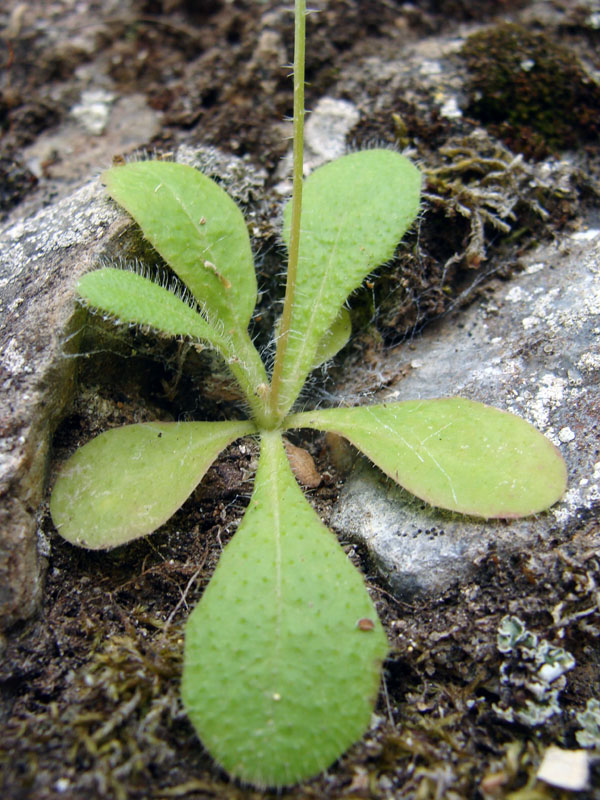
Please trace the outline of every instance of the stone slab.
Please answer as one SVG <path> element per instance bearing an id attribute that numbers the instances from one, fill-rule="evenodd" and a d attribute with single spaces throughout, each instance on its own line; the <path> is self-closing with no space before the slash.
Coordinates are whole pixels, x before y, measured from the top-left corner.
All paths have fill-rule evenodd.
<path id="1" fill-rule="evenodd" d="M 559 447 L 568 465 L 569 487 L 563 499 L 548 512 L 523 520 L 486 522 L 431 508 L 396 486 L 363 460 L 346 483 L 332 517 L 332 524 L 342 535 L 363 542 L 378 570 L 395 594 L 404 598 L 437 594 L 472 577 L 480 562 L 492 551 L 503 557 L 515 552 L 526 553 L 555 536 L 564 542 L 600 508 L 600 228 L 590 225 L 552 245 L 541 246 L 524 260 L 524 271 L 489 298 L 455 317 L 448 315 L 395 353 L 398 374 L 409 373 L 371 401 L 396 401 L 459 395 L 516 413 L 534 424 Z M 381 364 L 364 368 L 390 373 L 394 366 L 382 357 Z"/>

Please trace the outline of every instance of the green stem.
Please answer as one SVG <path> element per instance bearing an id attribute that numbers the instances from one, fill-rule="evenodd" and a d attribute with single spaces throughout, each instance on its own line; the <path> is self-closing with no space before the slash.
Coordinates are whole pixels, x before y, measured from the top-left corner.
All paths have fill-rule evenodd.
<path id="1" fill-rule="evenodd" d="M 295 294 L 300 234 L 303 169 L 304 90 L 305 54 L 305 28 L 306 6 L 305 0 L 295 0 L 294 86 L 293 115 L 293 187 L 289 253 L 285 296 L 279 337 L 278 338 L 270 394 L 270 412 L 276 420 L 279 416 L 278 401 L 283 367 L 290 329 Z"/>
<path id="2" fill-rule="evenodd" d="M 270 429 L 277 426 L 269 407 L 269 384 L 264 364 L 246 330 L 240 335 L 234 337 L 233 356 L 229 353 L 223 353 L 230 369 L 242 389 L 250 407 L 253 420 L 262 428 Z"/>

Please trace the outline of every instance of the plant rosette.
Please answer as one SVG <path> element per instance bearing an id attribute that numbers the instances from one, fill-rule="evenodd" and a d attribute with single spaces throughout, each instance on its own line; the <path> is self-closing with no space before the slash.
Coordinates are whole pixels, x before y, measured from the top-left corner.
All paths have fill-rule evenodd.
<path id="1" fill-rule="evenodd" d="M 185 708 L 205 747 L 230 775 L 257 786 L 283 787 L 317 775 L 363 735 L 370 721 L 388 644 L 363 579 L 305 498 L 292 473 L 283 444 L 283 433 L 294 428 L 309 428 L 341 434 L 397 483 L 432 505 L 483 518 L 512 518 L 539 513 L 560 498 L 566 486 L 565 462 L 550 441 L 520 417 L 466 399 L 448 398 L 296 412 L 293 407 L 311 370 L 335 356 L 351 335 L 346 299 L 376 267 L 389 260 L 419 210 L 421 175 L 407 157 L 381 148 L 351 154 L 321 167 L 301 181 L 303 95 L 295 93 L 295 192 L 284 213 L 284 237 L 290 253 L 284 310 L 276 335 L 277 349 L 273 373 L 270 377 L 247 331 L 257 301 L 257 284 L 248 232 L 240 209 L 216 183 L 189 166 L 162 161 L 143 161 L 110 168 L 103 176 L 109 195 L 133 217 L 149 241 L 188 290 L 178 294 L 133 271 L 107 267 L 83 275 L 77 287 L 83 305 L 120 323 L 133 324 L 218 351 L 239 384 L 249 411 L 248 420 L 135 424 L 107 431 L 77 450 L 63 468 L 51 497 L 51 513 L 58 532 L 71 543 L 94 549 L 112 548 L 155 531 L 184 503 L 224 448 L 243 436 L 260 438 L 260 456 L 252 497 L 235 536 L 225 548 L 214 575 L 186 625 L 182 694 Z M 298 2 L 296 42 L 303 41 L 304 4 Z M 295 85 L 303 85 L 303 51 L 296 53 Z"/>

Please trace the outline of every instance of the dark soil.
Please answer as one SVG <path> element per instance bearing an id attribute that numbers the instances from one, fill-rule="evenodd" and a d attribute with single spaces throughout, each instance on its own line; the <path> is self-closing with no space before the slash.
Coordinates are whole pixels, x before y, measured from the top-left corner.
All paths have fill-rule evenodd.
<path id="1" fill-rule="evenodd" d="M 210 761 L 187 721 L 178 696 L 184 620 L 198 600 L 248 501 L 256 444 L 246 441 L 227 450 L 183 508 L 154 536 L 108 553 L 81 551 L 59 539 L 44 508 L 39 522 L 48 565 L 44 603 L 38 617 L 7 635 L 0 666 L 0 787 L 5 800 L 65 798 L 258 798 L 272 795 L 235 785 Z M 541 754 L 548 743 L 577 748 L 575 715 L 596 692 L 600 678 L 598 522 L 589 519 L 577 530 L 505 564 L 490 554 L 474 581 L 433 601 L 399 602 L 386 591 L 356 548 L 342 542 L 364 574 L 390 638 L 391 650 L 373 725 L 365 737 L 323 775 L 282 795 L 291 798 L 561 798 L 568 794 L 534 781 Z M 288 146 L 282 122 L 292 109 L 288 64 L 292 58 L 293 30 L 291 9 L 272 0 L 138 0 L 78 3 L 36 0 L 2 9 L 4 53 L 0 101 L 0 212 L 35 208 L 85 181 L 117 156 L 136 148 L 163 153 L 180 144 L 213 144 L 266 169 L 268 188 L 277 181 L 275 171 Z M 426 173 L 426 210 L 418 232 L 410 236 L 395 260 L 355 301 L 355 352 L 365 359 L 373 349 L 395 345 L 438 315 L 485 290 L 487 272 L 505 280 L 518 265 L 519 252 L 573 220 L 581 203 L 595 202 L 599 145 L 587 133 L 598 121 L 583 108 L 583 129 L 567 141 L 575 147 L 567 191 L 540 182 L 532 162 L 516 171 L 512 160 L 527 131 L 499 142 L 499 129 L 478 139 L 473 132 L 486 118 L 442 118 L 430 92 L 411 85 L 406 96 L 384 97 L 385 87 L 353 77 L 362 114 L 349 139 L 356 146 L 375 141 L 412 149 Z M 517 15 L 531 3 L 505 0 L 402 3 L 392 0 L 319 2 L 308 22 L 307 107 L 338 86 L 338 81 L 371 55 L 393 57 L 428 36 L 460 34 L 460 26 L 513 18 L 579 55 L 598 71 L 598 30 L 588 25 L 584 4 L 558 2 L 535 24 Z M 56 434 L 52 477 L 75 448 L 102 430 L 128 422 L 181 417 L 220 418 L 232 403 L 218 379 L 200 400 L 189 401 L 201 378 L 189 366 L 180 382 L 181 352 L 174 346 L 156 353 L 148 337 L 127 331 L 107 355 L 81 369 L 80 394 Z M 495 632 L 506 613 L 521 617 L 532 631 L 573 653 L 577 663 L 560 698 L 564 712 L 537 729 L 501 721 L 491 710 L 503 693 Z M 148 137 L 142 128 L 121 139 L 80 134 L 69 115 L 84 89 L 99 85 L 123 100 L 142 95 L 145 107 L 160 113 L 160 124 Z M 326 521 L 343 478 L 322 438 L 299 440 L 315 457 L 324 482 L 309 497 Z M 490 170 L 486 159 L 495 160 L 494 190 L 519 195 L 509 232 L 494 224 L 493 200 L 475 196 L 474 189 Z M 556 140 L 536 141 L 534 157 L 558 153 Z M 275 234 L 268 230 L 260 247 L 277 253 Z M 262 277 L 268 284 L 277 268 L 265 258 Z M 338 369 L 328 379 L 343 392 L 343 374 Z M 457 52 L 454 66 L 466 76 L 467 60 Z M 598 797 L 600 781 L 594 776 L 592 789 L 580 798 Z M 470 219 L 458 211 L 460 203 L 472 209 Z"/>

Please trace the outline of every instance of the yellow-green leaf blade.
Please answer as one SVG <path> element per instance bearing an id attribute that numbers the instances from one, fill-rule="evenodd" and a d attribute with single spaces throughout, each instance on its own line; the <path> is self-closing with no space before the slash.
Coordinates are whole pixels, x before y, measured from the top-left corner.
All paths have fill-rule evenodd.
<path id="1" fill-rule="evenodd" d="M 566 466 L 556 447 L 529 423 L 519 417 L 486 405 L 461 398 L 413 401 L 347 409 L 332 409 L 291 415 L 285 422 L 290 427 L 307 427 L 336 432 L 346 438 L 400 485 L 432 505 L 485 518 L 511 518 L 531 515 L 550 507 L 562 496 L 566 487 Z"/>
<path id="2" fill-rule="evenodd" d="M 150 533 L 166 521 L 188 497 L 220 452 L 238 437 L 254 433 L 254 425 L 249 422 L 186 422 L 182 423 L 151 423 L 132 425 L 107 431 L 77 450 L 64 466 L 52 493 L 50 508 L 54 523 L 60 534 L 70 542 L 93 549 L 111 548 Z"/>
<path id="3" fill-rule="evenodd" d="M 109 314 L 115 321 L 149 326 L 153 330 L 173 336 L 184 336 L 206 341 L 212 344 L 225 354 L 229 351 L 223 338 L 201 315 L 173 293 L 150 280 L 131 271 L 106 267 L 87 273 L 78 281 L 77 290 L 84 303 L 93 310 Z"/>
<path id="4" fill-rule="evenodd" d="M 318 345 L 313 364 L 314 368 L 320 366 L 333 358 L 348 342 L 352 333 L 352 326 L 350 314 L 346 308 L 341 308 L 338 314 L 330 328 L 326 331 Z"/>
<path id="5" fill-rule="evenodd" d="M 279 433 L 264 434 L 255 490 L 240 528 L 224 551 L 213 578 L 187 624 L 182 694 L 187 712 L 209 752 L 231 775 L 258 786 L 284 786 L 309 778 L 329 766 L 367 727 L 378 689 L 380 665 L 387 652 L 387 642 L 361 578 L 330 531 L 325 528 L 303 496 L 291 473 Z"/>
<path id="6" fill-rule="evenodd" d="M 280 403 L 282 410 L 287 410 L 295 400 L 305 378 L 312 368 L 319 343 L 332 324 L 349 294 L 357 288 L 371 271 L 391 258 L 401 238 L 417 214 L 420 200 L 421 176 L 416 167 L 406 158 L 391 150 L 375 149 L 351 154 L 318 168 L 304 183 L 296 295 L 283 373 Z M 288 244 L 292 208 L 288 204 L 284 216 L 284 239 Z"/>
<path id="7" fill-rule="evenodd" d="M 348 342 L 352 333 L 352 324 L 349 311 L 345 308 L 341 308 L 331 327 L 326 331 L 318 345 L 313 362 L 312 368 L 315 369 L 333 358 Z M 281 329 L 281 317 L 276 321 L 275 330 L 275 339 L 279 337 Z"/>
<path id="8" fill-rule="evenodd" d="M 141 161 L 111 168 L 102 175 L 108 192 L 139 224 L 145 236 L 205 308 L 208 314 L 228 324 L 235 321 L 243 330 L 247 327 L 256 302 L 256 277 L 247 229 L 241 212 L 232 199 L 213 181 L 192 167 L 176 163 L 159 161 Z"/>

